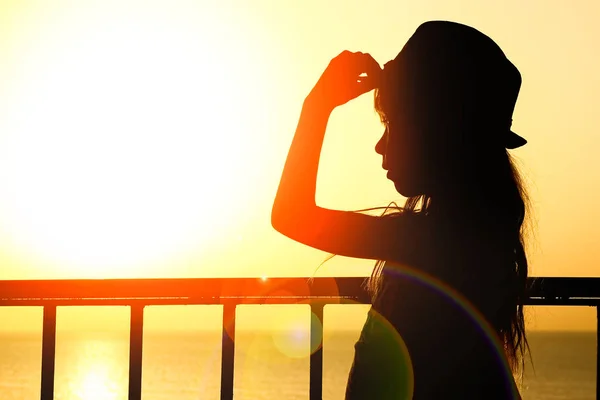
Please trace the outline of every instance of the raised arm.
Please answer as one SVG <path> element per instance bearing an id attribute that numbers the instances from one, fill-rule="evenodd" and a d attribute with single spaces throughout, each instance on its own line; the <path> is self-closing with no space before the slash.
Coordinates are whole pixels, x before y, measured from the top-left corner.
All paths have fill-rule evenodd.
<path id="1" fill-rule="evenodd" d="M 333 59 L 303 104 L 300 119 L 289 151 L 272 211 L 272 226 L 281 233 L 292 239 L 317 249 L 343 256 L 372 259 L 401 259 L 399 261 L 410 261 L 410 252 L 415 249 L 406 240 L 408 235 L 403 235 L 402 231 L 409 233 L 412 229 L 408 218 L 380 218 L 353 212 L 331 210 L 316 206 L 315 196 L 318 167 L 323 141 L 329 117 L 334 108 L 345 103 L 358 96 L 371 90 L 375 87 L 380 68 L 376 61 L 368 54 L 344 52 Z M 399 245 L 406 250 L 403 256 Z"/>

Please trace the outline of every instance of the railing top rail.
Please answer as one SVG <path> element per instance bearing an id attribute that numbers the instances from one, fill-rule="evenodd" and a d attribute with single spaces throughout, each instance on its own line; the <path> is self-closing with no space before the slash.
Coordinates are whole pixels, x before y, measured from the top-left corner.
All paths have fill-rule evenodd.
<path id="1" fill-rule="evenodd" d="M 369 298 L 364 288 L 365 277 L 310 278 L 197 278 L 133 279 L 84 279 L 62 280 L 0 280 L 0 304 L 16 300 L 23 301 L 31 300 L 36 301 L 85 300 L 112 300 L 133 301 L 146 299 L 185 300 L 192 300 L 200 302 L 207 300 L 217 301 L 221 299 L 252 298 L 294 299 L 329 298 L 352 299 L 358 302 L 368 302 Z M 600 299 L 600 278 L 579 278 L 539 277 L 529 279 L 529 288 L 528 296 L 530 300 L 543 299 Z"/>
<path id="2" fill-rule="evenodd" d="M 365 278 L 270 278 L 266 279 L 258 278 L 170 278 L 160 279 L 98 279 L 64 280 L 10 280 L 0 281 L 0 299 L 80 299 L 161 299 L 187 298 L 194 299 L 225 298 L 267 297 L 295 297 L 300 298 L 323 297 L 360 297 L 364 291 L 360 288 Z"/>

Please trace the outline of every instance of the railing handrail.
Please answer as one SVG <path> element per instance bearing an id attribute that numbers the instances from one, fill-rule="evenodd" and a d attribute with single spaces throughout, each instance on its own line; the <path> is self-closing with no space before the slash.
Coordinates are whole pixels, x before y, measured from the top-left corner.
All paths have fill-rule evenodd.
<path id="1" fill-rule="evenodd" d="M 287 303 L 320 298 L 338 299 L 366 303 L 371 300 L 364 287 L 365 277 L 319 277 L 314 279 L 294 277 L 290 278 L 277 277 L 273 278 L 206 278 L 94 279 L 28 280 L 0 280 L 0 305 L 71 304 L 137 304 L 147 302 L 161 304 L 212 304 L 224 302 L 245 303 L 272 302 Z M 567 302 L 571 304 L 590 305 L 600 305 L 600 278 L 574 277 L 533 277 L 528 280 L 529 289 L 525 304 L 555 303 Z"/>

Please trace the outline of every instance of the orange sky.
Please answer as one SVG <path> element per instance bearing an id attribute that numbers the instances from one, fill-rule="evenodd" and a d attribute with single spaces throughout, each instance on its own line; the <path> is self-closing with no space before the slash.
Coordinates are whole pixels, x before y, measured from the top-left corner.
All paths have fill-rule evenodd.
<path id="1" fill-rule="evenodd" d="M 599 178 L 600 119 L 592 112 L 600 101 L 600 59 L 594 42 L 600 35 L 600 6 L 596 2 L 520 1 L 333 1 L 306 0 L 293 7 L 290 2 L 259 0 L 248 2 L 228 0 L 162 2 L 154 1 L 6 1 L 0 7 L 0 279 L 58 278 L 252 276 L 310 276 L 326 255 L 286 239 L 270 227 L 270 209 L 303 99 L 331 58 L 344 49 L 369 52 L 382 64 L 395 56 L 418 25 L 429 19 L 447 19 L 473 25 L 496 40 L 523 75 L 523 85 L 514 116 L 513 129 L 530 140 L 525 148 L 514 151 L 530 184 L 537 228 L 529 253 L 534 276 L 597 276 L 600 248 L 595 242 L 600 235 Z M 335 111 L 328 127 L 318 185 L 318 203 L 330 208 L 355 209 L 383 205 L 400 198 L 380 168 L 380 158 L 373 149 L 382 129 L 372 107 L 372 95 L 366 95 Z M 540 328 L 594 328 L 593 309 L 547 310 L 535 310 L 531 325 Z M 320 275 L 368 275 L 373 262 L 336 257 L 319 270 Z"/>

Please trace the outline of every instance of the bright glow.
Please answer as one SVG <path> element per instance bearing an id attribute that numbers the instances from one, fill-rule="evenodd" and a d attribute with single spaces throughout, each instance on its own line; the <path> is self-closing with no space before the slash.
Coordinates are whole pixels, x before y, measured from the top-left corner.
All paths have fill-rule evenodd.
<path id="1" fill-rule="evenodd" d="M 136 7 L 102 6 L 71 7 L 57 12 L 52 24 L 23 49 L 22 67 L 0 127 L 0 209 L 4 239 L 25 254 L 32 254 L 81 273 L 81 268 L 87 268 L 86 275 L 126 274 L 131 268 L 210 245 L 236 219 L 236 193 L 247 192 L 247 179 L 239 179 L 254 161 L 249 158 L 253 144 L 249 130 L 256 113 L 247 105 L 262 103 L 257 97 L 260 71 L 244 71 L 238 64 L 254 50 L 239 40 L 240 34 L 221 21 L 215 10 L 201 9 L 194 2 L 178 3 L 177 8 L 166 3 Z"/>
<path id="2" fill-rule="evenodd" d="M 272 339 L 275 347 L 284 355 L 290 358 L 304 358 L 310 356 L 311 352 L 310 339 L 309 335 L 311 329 L 298 321 L 295 326 L 290 326 L 288 330 L 280 330 L 273 332 Z"/>
<path id="3" fill-rule="evenodd" d="M 310 323 L 306 318 L 306 314 L 303 314 L 303 318 L 299 318 L 298 311 L 309 311 L 304 307 L 299 308 L 287 306 L 281 306 L 288 310 L 287 314 L 278 314 L 274 321 L 275 325 L 271 335 L 273 343 L 280 353 L 289 358 L 304 358 L 310 356 L 311 352 L 311 337 L 310 339 L 311 329 Z M 320 343 L 321 336 L 318 332 L 314 332 Z"/>
<path id="4" fill-rule="evenodd" d="M 91 400 L 116 400 L 126 397 L 127 389 L 127 338 L 97 338 L 68 336 L 58 342 L 56 383 L 55 392 L 57 398 L 67 398 Z"/>
<path id="5" fill-rule="evenodd" d="M 114 389 L 111 389 L 112 384 L 109 375 L 105 369 L 97 368 L 92 368 L 84 375 L 74 391 L 79 395 L 79 398 L 83 398 L 91 400 L 101 400 L 118 399 L 118 393 L 115 393 Z"/>

